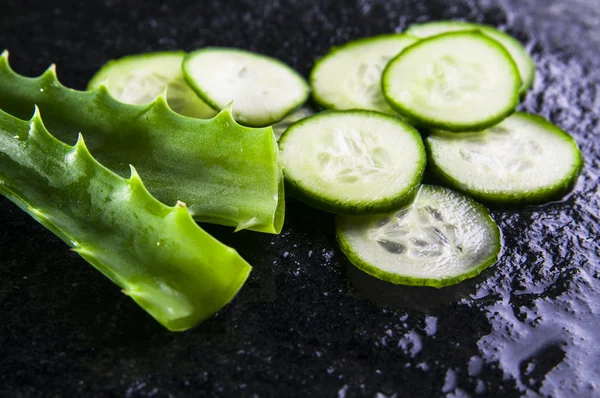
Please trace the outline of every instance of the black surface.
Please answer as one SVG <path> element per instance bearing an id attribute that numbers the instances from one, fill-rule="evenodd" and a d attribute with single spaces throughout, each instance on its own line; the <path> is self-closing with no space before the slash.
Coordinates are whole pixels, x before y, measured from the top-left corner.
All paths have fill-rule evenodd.
<path id="1" fill-rule="evenodd" d="M 0 397 L 87 396 L 163 397 L 170 396 L 455 396 L 600 396 L 600 288 L 599 273 L 600 79 L 600 5 L 597 0 L 511 1 L 320 1 L 250 1 L 128 2 L 112 0 L 43 6 L 34 2 L 3 0 L 0 6 L 0 46 L 10 50 L 13 68 L 24 75 L 38 75 L 51 63 L 57 63 L 59 78 L 68 86 L 81 89 L 99 66 L 109 59 L 137 52 L 180 48 L 190 50 L 207 45 L 238 46 L 278 57 L 306 75 L 315 59 L 333 45 L 360 37 L 402 29 L 412 22 L 455 17 L 500 26 L 530 46 L 539 70 L 535 85 L 521 109 L 542 114 L 575 136 L 587 163 L 574 193 L 561 203 L 515 211 L 494 210 L 505 236 L 506 250 L 500 262 L 474 280 L 443 290 L 392 287 L 364 275 L 348 264 L 334 242 L 332 217 L 289 200 L 285 230 L 280 236 L 243 232 L 233 235 L 229 229 L 210 226 L 209 231 L 236 248 L 255 268 L 238 297 L 214 318 L 186 333 L 168 333 L 112 284 L 8 200 L 0 198 Z"/>

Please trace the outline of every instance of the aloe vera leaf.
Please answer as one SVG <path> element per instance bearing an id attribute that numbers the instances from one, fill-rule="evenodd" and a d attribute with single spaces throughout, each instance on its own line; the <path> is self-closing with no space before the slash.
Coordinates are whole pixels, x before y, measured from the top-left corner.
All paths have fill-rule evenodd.
<path id="1" fill-rule="evenodd" d="M 75 144 L 79 132 L 85 132 L 87 145 L 92 155 L 103 165 L 123 177 L 129 176 L 129 163 L 136 167 L 147 188 L 154 197 L 168 205 L 174 205 L 179 201 L 185 202 L 195 220 L 269 233 L 280 233 L 283 224 L 284 210 L 283 178 L 279 162 L 277 144 L 271 127 L 263 128 L 249 128 L 237 124 L 233 118 L 231 108 L 226 108 L 212 119 L 204 120 L 181 116 L 170 109 L 162 95 L 146 106 L 125 104 L 113 99 L 103 85 L 92 91 L 79 91 L 66 88 L 58 80 L 53 66 L 39 77 L 29 78 L 18 75 L 9 66 L 8 53 L 4 52 L 0 58 L 0 109 L 21 119 L 29 119 L 36 104 L 47 127 L 60 140 L 68 144 Z"/>
<path id="2" fill-rule="evenodd" d="M 87 261 L 109 278 L 159 322 L 171 331 L 188 329 L 215 313 L 232 299 L 243 284 L 251 269 L 235 250 L 219 242 L 199 227 L 181 202 L 172 207 L 166 206 L 150 195 L 133 167 L 129 179 L 121 178 L 100 164 L 91 156 L 81 135 L 73 147 L 59 141 L 48 132 L 37 110 L 29 121 L 20 120 L 0 110 L 0 193 L 12 201 L 68 244 Z"/>

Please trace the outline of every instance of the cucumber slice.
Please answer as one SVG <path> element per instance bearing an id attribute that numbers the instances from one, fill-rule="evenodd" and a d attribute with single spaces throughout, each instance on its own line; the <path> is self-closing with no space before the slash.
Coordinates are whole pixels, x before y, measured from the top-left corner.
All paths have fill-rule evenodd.
<path id="1" fill-rule="evenodd" d="M 314 66 L 310 76 L 310 83 L 313 90 L 313 97 L 317 103 L 325 108 L 341 110 L 350 109 L 366 109 L 393 115 L 397 114 L 387 103 L 381 91 L 381 77 L 387 63 L 404 49 L 418 40 L 409 36 L 398 34 L 389 34 L 355 40 L 340 47 L 334 48 L 320 60 Z"/>
<path id="2" fill-rule="evenodd" d="M 201 98 L 215 109 L 220 110 L 233 101 L 233 111 L 235 119 L 244 125 L 259 127 L 270 125 L 280 120 L 291 111 L 306 103 L 310 90 L 308 84 L 297 72 L 277 59 L 243 50 L 230 48 L 207 48 L 190 53 L 185 59 L 183 65 L 184 77 Z"/>
<path id="3" fill-rule="evenodd" d="M 313 115 L 314 111 L 308 106 L 304 106 L 292 112 L 285 117 L 283 119 L 272 126 L 276 138 L 278 142 L 284 132 L 294 123 L 298 121 L 306 118 Z"/>
<path id="4" fill-rule="evenodd" d="M 189 117 L 208 118 L 214 117 L 218 113 L 200 99 L 184 80 L 182 70 L 182 63 L 185 56 L 185 52 L 161 52 L 127 56 L 107 63 L 93 76 L 88 85 L 88 90 L 92 90 L 101 85 L 105 85 L 111 95 L 116 99 L 122 102 L 135 105 L 147 105 L 167 89 L 167 104 L 176 112 Z"/>
<path id="5" fill-rule="evenodd" d="M 476 31 L 441 34 L 418 42 L 407 48 L 389 63 L 383 74 L 382 85 L 384 95 L 391 106 L 404 116 L 416 123 L 428 127 L 454 131 L 461 130 L 480 130 L 495 124 L 513 112 L 519 101 L 518 89 L 521 84 L 518 69 L 507 51 L 498 42 Z"/>
<path id="6" fill-rule="evenodd" d="M 327 111 L 295 123 L 284 133 L 280 141 L 281 160 L 287 185 L 296 197 L 314 207 L 337 214 L 360 214 L 386 211 L 412 200 L 422 177 L 426 160 L 423 144 L 419 133 L 412 127 L 398 118 L 371 111 L 356 110 L 352 111 Z"/>
<path id="7" fill-rule="evenodd" d="M 455 284 L 465 279 L 473 277 L 497 261 L 502 246 L 500 230 L 485 208 L 467 197 L 446 188 L 422 185 L 413 203 L 405 208 L 396 209 L 387 214 L 367 216 L 339 216 L 336 221 L 337 239 L 341 249 L 354 265 L 365 272 L 385 281 L 406 285 L 441 287 Z"/>
<path id="8" fill-rule="evenodd" d="M 493 27 L 486 25 L 457 21 L 437 21 L 428 23 L 412 25 L 408 28 L 405 33 L 419 38 L 425 38 L 445 33 L 458 31 L 473 30 L 478 30 L 488 36 L 502 44 L 509 53 L 517 65 L 522 82 L 520 89 L 520 94 L 523 95 L 533 86 L 535 75 L 535 64 L 532 58 L 521 43 L 516 39 L 508 34 Z"/>
<path id="9" fill-rule="evenodd" d="M 559 197 L 571 190 L 583 166 L 583 158 L 573 138 L 559 128 L 540 116 L 523 113 L 515 113 L 497 125 L 481 132 L 461 134 L 435 131 L 425 139 L 430 157 L 430 163 L 438 175 L 450 186 L 482 201 L 504 204 L 542 203 Z"/>

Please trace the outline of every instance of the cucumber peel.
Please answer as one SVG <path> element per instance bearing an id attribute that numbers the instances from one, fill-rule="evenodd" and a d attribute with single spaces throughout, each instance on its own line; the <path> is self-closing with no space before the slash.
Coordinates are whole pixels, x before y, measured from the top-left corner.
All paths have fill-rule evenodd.
<path id="1" fill-rule="evenodd" d="M 517 67 L 510 55 L 498 42 L 477 31 L 462 31 L 442 34 L 422 40 L 410 46 L 388 63 L 382 78 L 382 87 L 384 95 L 390 106 L 412 122 L 425 127 L 456 131 L 476 131 L 494 125 L 514 111 L 519 102 L 518 90 L 521 83 Z"/>
<path id="2" fill-rule="evenodd" d="M 481 132 L 459 134 L 440 131 L 433 131 L 425 140 L 430 167 L 447 185 L 485 203 L 511 205 L 544 203 L 561 197 L 572 189 L 583 168 L 583 158 L 573 138 L 561 129 L 540 116 L 520 112 L 516 112 L 498 124 Z"/>
<path id="3" fill-rule="evenodd" d="M 491 26 L 461 21 L 435 21 L 426 23 L 411 25 L 404 33 L 421 38 L 425 38 L 444 33 L 460 31 L 470 31 L 477 30 L 497 41 L 508 51 L 515 62 L 517 66 L 522 80 L 522 84 L 519 90 L 522 96 L 532 87 L 535 79 L 535 64 L 532 58 L 518 40 L 504 32 Z"/>
<path id="4" fill-rule="evenodd" d="M 105 86 L 113 98 L 125 103 L 136 105 L 147 105 L 166 90 L 166 98 L 170 108 L 176 112 L 185 116 L 203 118 L 212 118 L 218 113 L 201 100 L 188 85 L 183 76 L 182 63 L 186 53 L 182 51 L 167 51 L 126 56 L 122 58 L 107 62 L 92 78 L 88 84 L 87 90 L 93 90 L 101 85 Z"/>
<path id="5" fill-rule="evenodd" d="M 172 111 L 162 95 L 146 106 L 124 104 L 114 99 L 103 85 L 92 91 L 79 91 L 68 89 L 58 81 L 53 66 L 37 78 L 22 77 L 11 70 L 8 61 L 8 53 L 4 52 L 0 58 L 0 108 L 21 119 L 30 119 L 35 104 L 39 109 L 45 123 L 59 140 L 74 145 L 78 132 L 85 132 L 88 149 L 99 162 L 123 177 L 129 176 L 129 163 L 135 166 L 151 194 L 166 205 L 174 205 L 179 201 L 186 203 L 195 220 L 269 233 L 280 233 L 283 224 L 284 214 L 283 176 L 279 164 L 279 152 L 271 127 L 258 129 L 241 126 L 234 121 L 230 107 L 225 109 L 212 119 L 206 120 L 184 117 Z"/>
<path id="6" fill-rule="evenodd" d="M 429 286 L 439 288 L 455 284 L 479 274 L 485 269 L 497 261 L 502 247 L 502 242 L 500 230 L 485 208 L 469 198 L 445 188 L 422 184 L 413 203 L 403 208 L 398 208 L 385 214 L 362 216 L 337 216 L 336 221 L 337 240 L 342 251 L 355 266 L 365 272 L 382 280 L 396 284 L 419 286 Z"/>
<path id="7" fill-rule="evenodd" d="M 183 203 L 179 202 L 173 207 L 164 205 L 150 195 L 133 167 L 129 178 L 121 178 L 93 159 L 80 134 L 75 146 L 66 145 L 55 138 L 46 130 L 36 107 L 33 117 L 28 121 L 20 120 L 0 110 L 0 194 L 5 196 L 54 233 L 102 273 L 122 288 L 124 292 L 166 328 L 173 331 L 185 330 L 208 318 L 231 300 L 245 282 L 251 268 L 233 249 L 224 245 L 205 232 L 194 222 Z"/>

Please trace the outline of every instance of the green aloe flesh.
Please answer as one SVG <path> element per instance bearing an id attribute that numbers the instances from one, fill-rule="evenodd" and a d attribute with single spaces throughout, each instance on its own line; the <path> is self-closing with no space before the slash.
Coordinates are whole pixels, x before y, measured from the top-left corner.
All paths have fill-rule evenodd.
<path id="1" fill-rule="evenodd" d="M 92 91 L 78 91 L 67 88 L 58 82 L 53 66 L 37 78 L 22 77 L 10 69 L 8 55 L 5 51 L 0 58 L 0 108 L 19 119 L 29 119 L 36 104 L 47 127 L 59 140 L 74 145 L 78 132 L 85 132 L 87 146 L 94 157 L 102 164 L 122 177 L 129 175 L 129 164 L 135 166 L 151 194 L 166 205 L 174 205 L 179 201 L 186 203 L 191 214 L 198 221 L 208 222 L 268 233 L 280 233 L 283 224 L 284 212 L 283 177 L 279 164 L 277 144 L 272 128 L 250 128 L 238 125 L 234 120 L 230 108 L 225 109 L 212 119 L 204 120 L 185 117 L 172 111 L 162 96 L 146 106 L 125 104 L 113 99 L 103 85 Z"/>
<path id="2" fill-rule="evenodd" d="M 68 244 L 87 261 L 109 278 L 159 322 L 171 331 L 184 330 L 194 326 L 216 312 L 231 300 L 246 280 L 251 268 L 233 249 L 224 245 L 202 230 L 194 221 L 182 202 L 168 208 L 150 195 L 135 170 L 131 168 L 131 176 L 125 180 L 98 163 L 90 154 L 81 136 L 73 147 L 61 142 L 48 133 L 37 110 L 29 121 L 20 120 L 0 110 L 0 193 L 12 201 Z"/>

